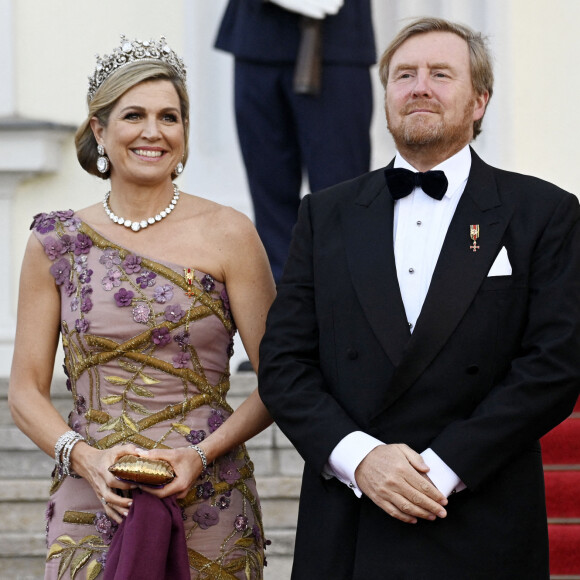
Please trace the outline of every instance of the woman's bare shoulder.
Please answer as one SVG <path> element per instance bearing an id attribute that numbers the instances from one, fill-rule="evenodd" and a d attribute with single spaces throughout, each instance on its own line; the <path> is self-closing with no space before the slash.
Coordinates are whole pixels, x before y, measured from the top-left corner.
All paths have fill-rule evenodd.
<path id="1" fill-rule="evenodd" d="M 205 229 L 217 236 L 235 240 L 249 236 L 257 236 L 257 232 L 250 218 L 240 211 L 228 206 L 198 196 L 190 195 L 187 198 L 192 211 L 188 212 L 189 216 L 188 219 L 200 221 Z"/>
<path id="2" fill-rule="evenodd" d="M 102 223 L 107 223 L 110 219 L 104 211 L 102 203 L 98 203 L 91 205 L 75 211 L 75 215 L 81 220 L 89 224 L 97 226 Z"/>

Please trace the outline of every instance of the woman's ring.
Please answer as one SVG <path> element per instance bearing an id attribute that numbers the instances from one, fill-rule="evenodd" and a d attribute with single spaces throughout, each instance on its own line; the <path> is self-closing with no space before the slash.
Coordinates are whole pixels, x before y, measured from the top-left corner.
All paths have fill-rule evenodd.
<path id="1" fill-rule="evenodd" d="M 99 498 L 101 499 L 101 503 L 106 506 L 107 504 L 108 506 L 108 504 L 104 497 Z"/>

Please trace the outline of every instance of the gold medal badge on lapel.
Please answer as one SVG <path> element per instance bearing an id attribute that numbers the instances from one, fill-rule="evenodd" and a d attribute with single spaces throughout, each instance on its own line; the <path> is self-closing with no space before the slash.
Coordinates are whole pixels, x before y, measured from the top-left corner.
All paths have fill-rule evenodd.
<path id="1" fill-rule="evenodd" d="M 470 237 L 472 241 L 472 246 L 471 244 L 470 248 L 474 252 L 476 252 L 480 247 L 481 246 L 477 245 L 477 241 L 479 238 L 480 230 L 480 226 L 478 225 L 470 225 Z"/>

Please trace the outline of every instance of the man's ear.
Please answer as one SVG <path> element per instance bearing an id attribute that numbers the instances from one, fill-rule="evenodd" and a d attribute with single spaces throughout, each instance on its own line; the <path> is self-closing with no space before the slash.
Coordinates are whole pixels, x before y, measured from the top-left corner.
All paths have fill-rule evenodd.
<path id="1" fill-rule="evenodd" d="M 487 104 L 489 100 L 489 93 L 490 92 L 486 91 L 483 93 L 475 96 L 475 103 L 473 117 L 473 121 L 477 121 L 483 117 L 485 113 Z"/>

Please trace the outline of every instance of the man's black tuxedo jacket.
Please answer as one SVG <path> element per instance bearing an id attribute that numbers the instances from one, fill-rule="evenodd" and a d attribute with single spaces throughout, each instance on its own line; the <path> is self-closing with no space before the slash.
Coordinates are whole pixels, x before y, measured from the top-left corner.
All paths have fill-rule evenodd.
<path id="1" fill-rule="evenodd" d="M 379 578 L 421 580 L 461 580 L 547 579 L 547 529 L 539 438 L 570 414 L 580 389 L 580 253 L 579 206 L 576 197 L 542 180 L 491 168 L 472 151 L 472 166 L 467 185 L 450 225 L 420 317 L 411 336 L 398 286 L 393 249 L 393 203 L 381 169 L 303 199 L 290 254 L 260 349 L 260 395 L 276 421 L 306 460 L 299 519 L 293 577 L 298 580 Z M 468 489 L 450 497 L 447 519 L 406 524 L 389 517 L 365 497 L 358 499 L 344 484 L 321 476 L 330 453 L 343 437 L 359 429 L 387 443 L 405 443 L 420 453 L 430 446 L 459 476 Z M 506 247 L 513 274 L 488 278 L 487 274 L 502 247 Z M 479 250 L 471 250 L 470 225 L 480 225 Z"/>

